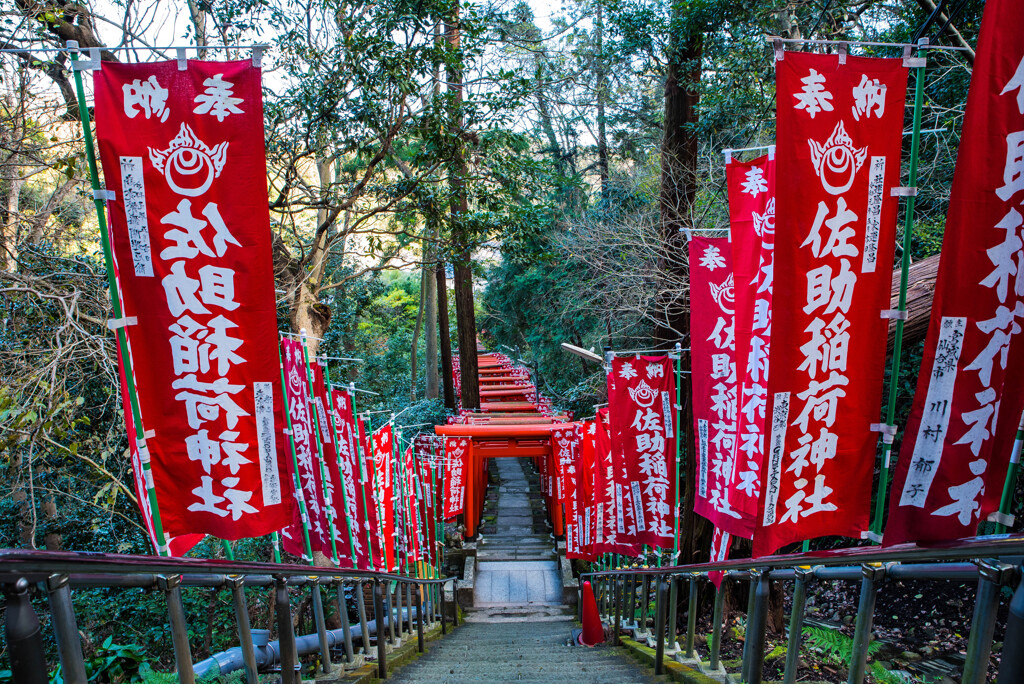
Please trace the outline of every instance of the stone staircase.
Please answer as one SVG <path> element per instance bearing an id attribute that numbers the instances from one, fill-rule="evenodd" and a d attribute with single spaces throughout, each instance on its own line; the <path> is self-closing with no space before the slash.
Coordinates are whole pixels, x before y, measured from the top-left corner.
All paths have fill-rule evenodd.
<path id="1" fill-rule="evenodd" d="M 662 681 L 645 669 L 622 657 L 622 650 L 605 647 L 589 648 L 573 645 L 574 610 L 562 602 L 563 590 L 554 541 L 546 522 L 534 474 L 526 470 L 518 458 L 500 458 L 491 463 L 492 473 L 498 475 L 497 498 L 487 502 L 477 547 L 472 608 L 466 608 L 464 624 L 452 634 L 431 644 L 427 653 L 388 678 L 401 683 L 522 682 L 563 682 L 600 684 Z"/>
<path id="2" fill-rule="evenodd" d="M 454 684 L 466 682 L 571 682 L 575 684 L 603 684 L 659 681 L 646 670 L 621 657 L 618 650 L 607 648 L 588 648 L 568 645 L 573 625 L 569 617 L 556 622 L 532 622 L 528 624 L 507 621 L 490 623 L 468 622 L 450 635 L 434 643 L 425 655 L 397 671 L 388 680 L 405 684 Z"/>

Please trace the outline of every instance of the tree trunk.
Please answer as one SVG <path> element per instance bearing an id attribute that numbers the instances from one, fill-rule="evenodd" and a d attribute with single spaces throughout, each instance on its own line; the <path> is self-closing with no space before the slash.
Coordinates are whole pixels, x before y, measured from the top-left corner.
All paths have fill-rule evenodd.
<path id="1" fill-rule="evenodd" d="M 452 410 L 456 408 L 454 392 L 453 365 L 450 337 L 450 327 L 448 305 L 446 268 L 444 261 L 439 259 L 435 267 L 437 295 L 438 332 L 440 344 L 442 383 L 444 394 L 444 402 L 446 407 Z"/>
<path id="2" fill-rule="evenodd" d="M 601 194 L 602 200 L 607 201 L 609 192 L 609 166 L 605 109 L 608 89 L 606 65 L 603 50 L 603 16 L 602 3 L 598 1 L 595 28 L 597 53 L 595 57 L 596 70 L 597 130 L 597 142 L 598 166 L 601 183 Z"/>
<path id="3" fill-rule="evenodd" d="M 453 90 L 452 105 L 453 130 L 455 134 L 455 147 L 451 165 L 450 182 L 452 189 L 451 212 L 456 319 L 460 361 L 460 396 L 462 408 L 479 409 L 478 368 L 474 300 L 472 280 L 472 260 L 470 240 L 463 218 L 468 212 L 468 200 L 465 181 L 468 174 L 464 154 L 464 137 L 462 112 L 463 90 L 462 86 L 463 68 L 460 48 L 459 5 L 456 1 L 450 23 L 446 25 L 446 35 L 449 45 L 457 57 L 448 66 L 448 87 Z"/>
<path id="4" fill-rule="evenodd" d="M 16 272 L 18 265 L 18 244 L 20 240 L 20 193 L 24 183 L 20 150 L 24 144 L 24 123 L 22 106 L 25 93 L 22 87 L 19 103 L 10 95 L 5 96 L 5 102 L 10 118 L 4 127 L 7 131 L 0 134 L 0 140 L 6 139 L 6 147 L 9 153 L 0 167 L 0 182 L 7 182 L 3 208 L 4 216 L 0 246 L 3 252 L 3 263 L 7 271 Z"/>
<path id="5" fill-rule="evenodd" d="M 698 147 L 695 125 L 697 120 L 698 88 L 701 75 L 702 33 L 690 32 L 673 36 L 668 50 L 664 100 L 664 131 L 661 155 L 660 243 L 658 308 L 655 335 L 658 345 L 667 347 L 685 340 L 689 334 L 687 245 L 682 230 L 693 226 L 692 208 L 695 200 Z M 679 563 L 704 562 L 710 547 L 712 526 L 694 514 L 693 440 L 685 440 L 681 453 L 681 531 Z M 682 360 L 683 425 L 692 425 L 693 396 L 690 355 L 686 354 Z M 678 25 L 683 22 L 676 9 L 673 24 Z"/>
<path id="6" fill-rule="evenodd" d="M 421 269 L 421 279 L 418 311 L 411 343 L 410 370 L 410 401 L 416 402 L 416 390 L 418 375 L 418 346 L 424 318 L 427 275 L 427 271 L 425 267 Z"/>
<path id="7" fill-rule="evenodd" d="M 425 398 L 429 400 L 437 399 L 439 395 L 438 360 L 438 336 L 437 285 L 436 278 L 433 272 L 435 257 L 435 247 L 429 243 L 424 250 L 424 256 L 422 288 L 422 294 L 424 305 L 425 327 L 424 331 L 425 341 Z"/>
<path id="8" fill-rule="evenodd" d="M 655 336 L 659 343 L 668 345 L 679 341 L 688 334 L 688 269 L 686 244 L 682 230 L 693 226 L 692 210 L 696 193 L 698 143 L 695 127 L 697 120 L 698 88 L 701 76 L 702 34 L 695 33 L 675 40 L 669 52 L 664 101 L 664 133 L 661 154 L 661 252 L 659 256 L 660 288 L 658 299 L 658 319 Z"/>

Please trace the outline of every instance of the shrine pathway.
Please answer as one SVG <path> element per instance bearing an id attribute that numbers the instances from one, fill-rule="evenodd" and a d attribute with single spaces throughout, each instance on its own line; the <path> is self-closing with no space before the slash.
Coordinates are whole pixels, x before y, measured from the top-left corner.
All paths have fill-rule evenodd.
<path id="1" fill-rule="evenodd" d="M 664 681 L 623 657 L 621 650 L 606 647 L 590 648 L 570 645 L 574 625 L 572 608 L 561 603 L 562 585 L 558 572 L 553 538 L 545 528 L 541 496 L 523 470 L 528 465 L 517 458 L 499 458 L 492 464 L 500 478 L 496 508 L 495 523 L 483 525 L 478 546 L 478 562 L 474 585 L 474 607 L 467 610 L 464 624 L 448 636 L 430 644 L 427 654 L 398 670 L 388 681 L 401 683 L 524 682 L 571 682 L 578 684 L 640 683 Z"/>

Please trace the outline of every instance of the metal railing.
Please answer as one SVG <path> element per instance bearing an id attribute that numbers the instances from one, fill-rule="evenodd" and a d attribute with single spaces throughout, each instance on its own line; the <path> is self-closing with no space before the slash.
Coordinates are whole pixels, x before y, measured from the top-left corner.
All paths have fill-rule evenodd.
<path id="1" fill-rule="evenodd" d="M 886 578 L 938 581 L 978 581 L 978 586 L 961 684 L 985 684 L 1002 587 L 1014 587 L 1001 655 L 998 682 L 1009 684 L 1024 681 L 1024 584 L 1021 580 L 1024 534 L 981 537 L 928 547 L 906 544 L 886 548 L 867 547 L 658 568 L 620 569 L 583 574 L 580 581 L 591 580 L 602 620 L 610 626 L 616 645 L 623 631 L 632 631 L 638 641 L 647 640 L 655 648 L 655 673 L 663 674 L 666 651 L 682 653 L 682 662 L 699 663 L 694 646 L 700 582 L 709 582 L 709 572 L 724 572 L 721 588 L 715 590 L 707 669 L 723 674 L 721 655 L 725 582 L 746 580 L 750 585 L 740 680 L 749 684 L 762 683 L 770 586 L 773 581 L 794 582 L 783 684 L 796 682 L 808 588 L 815 581 L 861 582 L 848 676 L 849 684 L 864 682 L 878 588 Z M 676 644 L 677 589 L 683 581 L 688 582 L 687 622 L 683 648 Z M 653 593 L 654 615 L 648 614 Z"/>
<path id="2" fill-rule="evenodd" d="M 458 623 L 458 611 L 453 599 L 450 611 L 445 586 L 452 582 L 451 597 L 457 596 L 457 578 L 436 579 L 300 565 L 105 554 L 12 550 L 0 550 L 0 586 L 5 596 L 7 648 L 15 684 L 47 684 L 49 670 L 39 617 L 29 598 L 34 585 L 47 597 L 63 679 L 67 684 L 87 684 L 86 670 L 72 597 L 72 588 L 152 588 L 164 593 L 179 682 L 194 684 L 198 675 L 219 674 L 243 668 L 247 684 L 256 684 L 259 669 L 279 665 L 283 684 L 299 684 L 299 656 L 318 653 L 323 672 L 332 671 L 331 646 L 343 652 L 345 662 L 352 665 L 357 659 L 348 612 L 350 600 L 355 602 L 363 658 L 376 661 L 378 678 L 387 678 L 387 652 L 403 635 L 416 633 L 418 651 L 424 651 L 424 628 L 433 628 L 439 620 L 442 634 Z M 193 664 L 182 594 L 184 586 L 230 591 L 239 647 Z M 278 641 L 258 646 L 253 643 L 245 587 L 273 587 Z M 316 633 L 296 637 L 289 588 L 309 588 Z M 327 630 L 321 587 L 334 588 L 341 630 Z M 372 587 L 373 620 L 368 620 L 364 588 Z"/>

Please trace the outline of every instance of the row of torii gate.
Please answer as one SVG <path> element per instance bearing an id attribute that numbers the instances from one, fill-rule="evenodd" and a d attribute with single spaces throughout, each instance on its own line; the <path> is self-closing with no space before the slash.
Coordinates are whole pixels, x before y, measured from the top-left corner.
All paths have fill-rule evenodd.
<path id="1" fill-rule="evenodd" d="M 478 351 L 478 361 L 481 409 L 477 411 L 462 409 L 459 416 L 450 419 L 448 424 L 435 426 L 436 435 L 447 437 L 464 437 L 472 442 L 467 452 L 463 475 L 465 484 L 464 517 L 467 538 L 474 537 L 480 524 L 486 492 L 488 459 L 502 457 L 532 457 L 543 476 L 542 490 L 555 537 L 564 534 L 563 511 L 555 496 L 554 482 L 557 466 L 551 443 L 551 431 L 557 425 L 562 425 L 571 419 L 570 415 L 552 410 L 550 402 L 539 394 L 526 368 L 515 364 L 506 354 Z M 460 371 L 455 368 L 456 380 Z"/>

